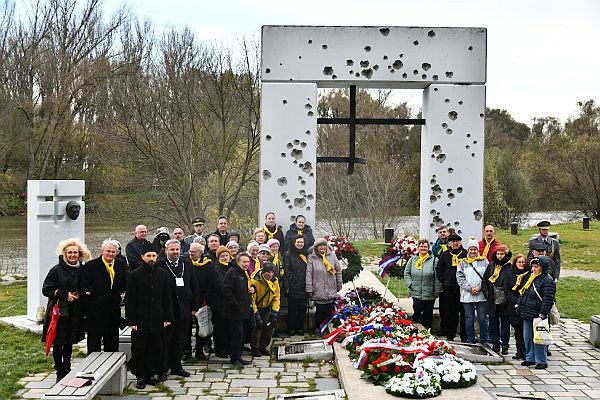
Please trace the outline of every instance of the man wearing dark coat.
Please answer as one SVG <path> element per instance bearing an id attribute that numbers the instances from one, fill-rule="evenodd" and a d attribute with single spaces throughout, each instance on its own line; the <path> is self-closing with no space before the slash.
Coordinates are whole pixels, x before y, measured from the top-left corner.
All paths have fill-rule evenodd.
<path id="1" fill-rule="evenodd" d="M 156 263 L 159 250 L 153 244 L 149 243 L 142 248 L 142 265 L 130 274 L 127 284 L 127 294 L 125 302 L 125 309 L 127 325 L 131 327 L 131 348 L 132 356 L 129 366 L 137 379 L 136 388 L 143 389 L 147 383 L 151 385 L 157 385 L 156 375 L 163 372 L 163 361 L 164 357 L 163 338 L 164 330 L 173 320 L 172 298 L 168 273 L 163 269 L 157 267 Z"/>
<path id="2" fill-rule="evenodd" d="M 542 221 L 537 224 L 539 231 L 539 235 L 529 241 L 529 249 L 528 258 L 529 260 L 540 255 L 545 255 L 552 261 L 550 266 L 551 268 L 550 272 L 551 276 L 557 280 L 559 279 L 561 266 L 560 246 L 559 241 L 549 236 L 550 221 Z M 545 253 L 541 253 L 533 254 L 534 250 L 545 250 Z M 540 249 L 543 245 L 544 249 Z"/>
<path id="3" fill-rule="evenodd" d="M 165 244 L 165 258 L 158 261 L 158 265 L 167 272 L 171 290 L 173 310 L 173 322 L 165 330 L 165 350 L 163 366 L 163 373 L 159 377 L 159 381 L 166 380 L 166 373 L 170 368 L 171 374 L 189 378 L 190 373 L 183 369 L 181 362 L 185 339 L 185 335 L 190 334 L 190 316 L 194 316 L 198 308 L 198 291 L 196 278 L 190 261 L 181 257 L 181 249 L 179 239 L 169 239 Z"/>
<path id="4" fill-rule="evenodd" d="M 228 220 L 226 216 L 222 215 L 217 218 L 217 222 L 216 231 L 212 233 L 218 235 L 220 243 L 220 245 L 225 246 L 229 240 L 228 224 Z"/>
<path id="5" fill-rule="evenodd" d="M 148 233 L 147 229 L 145 225 L 138 225 L 135 229 L 135 235 L 133 239 L 126 244 L 126 255 L 129 266 L 129 271 L 134 271 L 137 267 L 142 266 L 141 253 L 143 246 L 150 243 L 146 238 Z"/>
<path id="6" fill-rule="evenodd" d="M 126 289 L 127 264 L 116 257 L 118 250 L 118 241 L 108 239 L 102 243 L 101 256 L 89 262 L 82 267 L 83 282 L 82 286 L 85 294 L 84 301 L 86 313 L 86 323 L 88 335 L 87 340 L 88 354 L 101 350 L 101 345 L 104 341 L 104 351 L 115 352 L 119 350 L 119 328 L 123 326 L 120 307 L 122 296 Z"/>

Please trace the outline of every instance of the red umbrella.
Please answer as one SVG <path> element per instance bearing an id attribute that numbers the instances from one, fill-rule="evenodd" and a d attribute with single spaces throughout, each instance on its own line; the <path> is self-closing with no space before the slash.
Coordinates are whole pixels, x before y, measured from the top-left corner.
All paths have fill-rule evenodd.
<path id="1" fill-rule="evenodd" d="M 53 306 L 51 319 L 46 335 L 46 356 L 48 356 L 56 335 L 56 331 L 58 320 L 60 317 L 60 311 L 59 307 L 58 302 Z"/>

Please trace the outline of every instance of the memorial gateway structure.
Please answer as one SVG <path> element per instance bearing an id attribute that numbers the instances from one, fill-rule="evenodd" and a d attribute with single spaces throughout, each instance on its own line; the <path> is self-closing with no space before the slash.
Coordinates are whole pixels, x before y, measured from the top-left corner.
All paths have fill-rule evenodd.
<path id="1" fill-rule="evenodd" d="M 349 173 L 353 172 L 355 163 L 365 163 L 354 154 L 355 125 L 360 124 L 421 124 L 420 237 L 434 239 L 436 227 L 445 225 L 453 228 L 464 237 L 481 235 L 483 211 L 484 133 L 487 31 L 483 28 L 364 27 L 285 26 L 262 26 L 262 62 L 261 139 L 259 220 L 269 211 L 275 211 L 280 223 L 285 224 L 299 214 L 305 215 L 309 224 L 315 222 L 316 184 L 316 162 L 345 162 Z M 354 101 L 357 88 L 423 89 L 423 118 L 411 120 L 356 119 Z M 342 157 L 317 157 L 317 123 L 348 124 L 350 134 L 349 155 Z M 350 88 L 350 118 L 332 120 L 317 118 L 317 88 Z"/>

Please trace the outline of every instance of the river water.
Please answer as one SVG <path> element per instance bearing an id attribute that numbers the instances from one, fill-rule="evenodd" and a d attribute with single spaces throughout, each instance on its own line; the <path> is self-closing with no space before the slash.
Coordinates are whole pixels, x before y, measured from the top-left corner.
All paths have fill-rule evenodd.
<path id="1" fill-rule="evenodd" d="M 26 217 L 0 217 L 0 235 L 3 239 L 3 244 L 0 248 L 0 274 L 26 274 L 27 261 L 26 256 Z M 99 254 L 101 244 L 104 239 L 111 238 L 120 241 L 124 249 L 126 244 L 133 236 L 134 223 L 119 222 L 109 223 L 88 222 L 86 224 L 86 236 L 85 241 L 94 256 Z M 527 214 L 519 226 L 525 227 L 532 226 L 541 220 L 546 219 L 553 223 L 566 222 L 581 218 L 576 212 L 568 211 L 559 211 L 557 212 L 536 212 Z M 419 216 L 407 216 L 399 217 L 396 226 L 393 226 L 396 232 L 408 233 L 415 235 L 419 232 Z M 356 219 L 353 223 L 352 233 L 349 238 L 351 240 L 372 239 L 372 232 L 370 224 L 367 220 Z M 316 236 L 322 236 L 331 232 L 326 221 L 318 220 L 315 227 Z M 154 238 L 153 232 L 148 236 Z"/>

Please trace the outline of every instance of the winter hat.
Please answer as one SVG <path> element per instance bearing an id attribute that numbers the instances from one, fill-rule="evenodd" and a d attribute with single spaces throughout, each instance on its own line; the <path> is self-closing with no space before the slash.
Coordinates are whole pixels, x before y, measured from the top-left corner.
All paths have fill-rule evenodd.
<path id="1" fill-rule="evenodd" d="M 247 246 L 247 251 L 250 252 L 252 248 L 257 247 L 259 247 L 259 243 L 253 240 L 249 242 Z"/>
<path id="2" fill-rule="evenodd" d="M 453 233 L 449 235 L 448 239 L 449 243 L 451 241 L 461 241 L 462 239 L 458 234 L 454 233 Z"/>
<path id="3" fill-rule="evenodd" d="M 469 237 L 468 246 L 467 248 L 476 247 L 478 250 L 479 248 L 479 244 L 477 240 L 474 236 Z"/>
<path id="4" fill-rule="evenodd" d="M 319 238 L 317 239 L 316 239 L 313 246 L 315 249 L 319 246 L 322 245 L 327 245 L 327 241 L 323 238 Z"/>
<path id="5" fill-rule="evenodd" d="M 220 245 L 216 251 L 216 254 L 218 258 L 222 253 L 227 252 L 230 256 L 230 250 L 226 247 L 222 245 L 221 246 Z"/>
<path id="6" fill-rule="evenodd" d="M 156 233 L 157 236 L 161 234 L 171 235 L 170 234 L 169 229 L 166 227 L 158 227 Z"/>
<path id="7" fill-rule="evenodd" d="M 262 267 L 262 273 L 269 272 L 275 272 L 275 267 L 273 263 L 268 261 L 264 263 Z"/>
<path id="8" fill-rule="evenodd" d="M 230 240 L 226 245 L 227 248 L 229 249 L 233 247 L 238 247 L 239 249 L 239 243 L 235 241 Z"/>
<path id="9" fill-rule="evenodd" d="M 159 253 L 159 249 L 154 244 L 150 243 L 147 243 L 142 246 L 141 254 L 143 255 L 150 252 Z"/>
<path id="10" fill-rule="evenodd" d="M 271 254 L 272 254 L 272 252 L 269 246 L 265 244 L 261 244 L 259 247 L 259 253 L 262 252 L 267 252 Z"/>
<path id="11" fill-rule="evenodd" d="M 273 239 L 269 239 L 266 244 L 270 247 L 274 244 L 280 245 L 280 241 L 278 239 L 272 238 Z"/>

